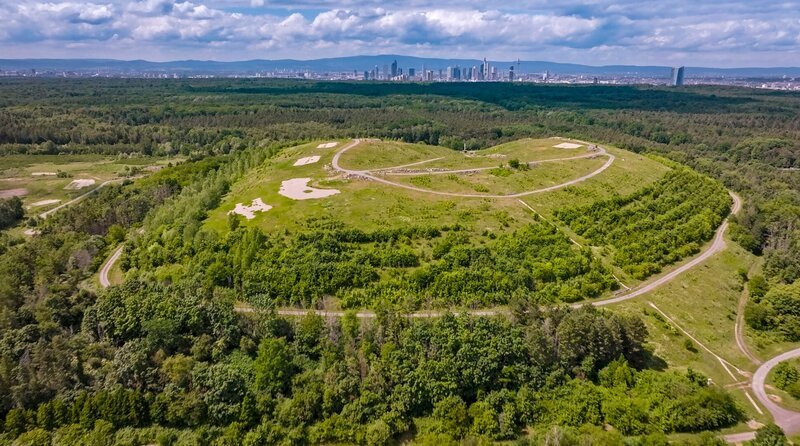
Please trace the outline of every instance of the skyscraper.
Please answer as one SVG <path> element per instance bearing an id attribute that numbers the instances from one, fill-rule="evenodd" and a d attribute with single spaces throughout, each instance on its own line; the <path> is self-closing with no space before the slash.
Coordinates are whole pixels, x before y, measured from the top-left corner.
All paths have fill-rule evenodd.
<path id="1" fill-rule="evenodd" d="M 391 65 L 391 77 L 396 77 L 398 73 L 397 72 L 398 65 L 396 60 L 395 59 Z"/>
<path id="2" fill-rule="evenodd" d="M 671 73 L 671 86 L 682 86 L 684 83 L 684 66 L 678 67 L 673 67 Z"/>
<path id="3" fill-rule="evenodd" d="M 415 68 L 409 68 L 408 71 L 408 77 L 410 78 L 414 78 L 416 74 L 416 72 Z"/>
<path id="4" fill-rule="evenodd" d="M 487 80 L 490 79 L 490 66 L 486 58 L 484 58 L 483 63 L 483 71 L 482 69 L 483 75 L 483 79 Z"/>

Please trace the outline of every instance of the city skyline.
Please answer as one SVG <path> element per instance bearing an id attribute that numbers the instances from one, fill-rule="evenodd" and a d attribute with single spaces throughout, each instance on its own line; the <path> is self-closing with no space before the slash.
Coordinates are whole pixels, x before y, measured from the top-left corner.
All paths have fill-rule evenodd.
<path id="1" fill-rule="evenodd" d="M 741 1 L 646 2 L 596 0 L 588 4 L 569 0 L 555 5 L 539 0 L 531 0 L 487 8 L 485 2 L 415 0 L 408 2 L 305 0 L 300 2 L 253 0 L 95 0 L 88 2 L 56 0 L 11 0 L 0 5 L 0 58 L 101 58 L 167 60 L 195 59 L 223 61 L 290 58 L 309 59 L 364 54 L 411 54 L 427 57 L 446 57 L 457 53 L 461 57 L 479 59 L 489 53 L 500 59 L 548 60 L 595 65 L 619 64 L 680 66 L 757 67 L 783 66 L 789 60 L 800 60 L 800 0 L 764 5 Z"/>

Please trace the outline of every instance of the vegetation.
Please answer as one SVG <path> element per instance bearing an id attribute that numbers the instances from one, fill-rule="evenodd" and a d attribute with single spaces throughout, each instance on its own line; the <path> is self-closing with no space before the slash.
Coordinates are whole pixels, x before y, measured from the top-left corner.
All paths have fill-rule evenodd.
<path id="1" fill-rule="evenodd" d="M 699 251 L 702 242 L 710 239 L 723 219 L 729 212 L 731 201 L 721 184 L 685 168 L 678 168 L 653 185 L 625 197 L 616 197 L 584 207 L 556 211 L 556 216 L 571 227 L 576 233 L 585 237 L 594 245 L 614 247 L 613 261 L 637 279 L 641 279 L 660 271 L 661 267 L 675 262 Z"/>
<path id="2" fill-rule="evenodd" d="M 0 229 L 5 229 L 14 225 L 24 217 L 24 211 L 22 201 L 19 197 L 12 197 L 10 198 L 0 199 Z"/>
<path id="3" fill-rule="evenodd" d="M 267 235 L 257 228 L 248 229 L 241 227 L 221 237 L 208 230 L 202 230 L 186 242 L 181 238 L 165 239 L 157 233 L 151 237 L 142 237 L 127 258 L 127 268 L 136 268 L 140 275 L 149 270 L 154 274 L 141 276 L 158 280 L 194 277 L 206 284 L 236 290 L 243 298 L 260 306 L 293 305 L 312 307 L 329 295 L 341 297 L 343 306 L 354 308 L 392 306 L 398 305 L 411 310 L 419 308 L 423 303 L 437 307 L 464 306 L 482 307 L 506 304 L 512 299 L 523 299 L 538 303 L 571 302 L 598 295 L 617 286 L 609 271 L 586 250 L 578 248 L 552 226 L 543 223 L 527 225 L 513 232 L 490 237 L 487 243 L 475 245 L 459 227 L 413 227 L 366 232 L 348 227 L 339 222 L 323 220 L 311 222 L 309 228 L 290 237 Z M 193 242 L 198 239 L 205 240 L 201 245 Z"/>
<path id="4" fill-rule="evenodd" d="M 744 196 L 745 208 L 730 227 L 733 238 L 764 259 L 763 281 L 751 276 L 747 322 L 794 339 L 796 282 L 800 275 L 800 188 L 796 174 L 782 169 L 798 166 L 796 116 L 800 110 L 796 94 L 713 87 L 672 90 L 649 87 L 343 83 L 237 80 L 1 80 L 0 86 L 0 165 L 33 170 L 36 161 L 101 155 L 130 160 L 179 155 L 188 162 L 108 188 L 43 220 L 31 219 L 41 235 L 24 239 L 10 230 L 0 234 L 0 444 L 384 444 L 402 438 L 429 445 L 515 440 L 523 444 L 667 444 L 665 433 L 715 430 L 737 424 L 745 417 L 730 393 L 678 362 L 665 372 L 639 316 L 654 325 L 652 313 L 539 307 L 540 303 L 571 301 L 614 289 L 608 269 L 545 222 L 533 221 L 517 202 L 489 211 L 480 199 L 467 204 L 394 194 L 378 214 L 391 225 L 368 219 L 357 207 L 349 218 L 301 219 L 287 212 L 271 228 L 225 215 L 245 187 L 255 187 L 245 174 L 266 170 L 280 150 L 310 140 L 373 137 L 472 151 L 521 139 L 560 135 L 607 143 L 633 152 L 658 154 L 713 177 Z M 665 167 L 619 150 L 609 178 L 528 200 L 548 218 L 569 200 L 573 207 L 558 214 L 580 235 L 607 247 L 615 264 L 642 277 L 689 254 L 710 237 L 731 204 L 719 184 L 679 167 L 662 178 Z M 338 321 L 311 316 L 285 319 L 266 313 L 237 313 L 235 299 L 242 297 L 258 305 L 299 304 L 378 308 L 375 320 L 358 320 L 353 312 Z M 507 304 L 514 317 L 447 316 L 432 321 L 399 317 L 401 310 L 430 306 L 480 306 Z M 108 290 L 91 290 L 86 281 L 122 238 L 127 245 L 121 264 L 129 281 Z M 781 430 L 769 425 L 758 432 L 755 444 L 786 444 Z M 681 337 L 669 359 L 703 355 Z M 333 214 L 324 205 L 299 205 L 296 212 L 317 217 Z M 739 296 L 730 277 L 720 273 L 728 302 Z M 114 174 L 136 175 L 143 162 L 114 167 Z M 512 167 L 505 179 L 535 174 L 538 166 L 521 173 Z M 695 437 L 696 444 L 720 444 L 708 434 Z M 614 228 L 603 226 L 604 212 L 615 217 Z M 515 152 L 520 167 L 531 160 Z M 643 248 L 641 258 L 633 255 L 634 243 Z"/>
<path id="5" fill-rule="evenodd" d="M 790 285 L 777 285 L 769 289 L 762 297 L 757 294 L 752 294 L 745 311 L 745 319 L 749 326 L 757 330 L 777 332 L 784 340 L 795 342 L 800 340 L 800 281 Z"/>

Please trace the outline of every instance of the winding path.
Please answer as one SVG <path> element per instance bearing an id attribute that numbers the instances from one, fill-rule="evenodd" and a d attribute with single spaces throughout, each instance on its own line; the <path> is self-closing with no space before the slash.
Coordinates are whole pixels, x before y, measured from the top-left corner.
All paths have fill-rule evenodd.
<path id="1" fill-rule="evenodd" d="M 772 368 L 781 362 L 791 359 L 800 357 L 800 347 L 774 357 L 766 361 L 757 369 L 752 378 L 751 387 L 756 397 L 763 406 L 772 414 L 775 424 L 782 428 L 787 435 L 791 435 L 800 433 L 800 413 L 782 407 L 770 399 L 766 392 L 765 383 L 767 377 Z"/>
<path id="2" fill-rule="evenodd" d="M 98 185 L 98 186 L 91 190 L 50 210 L 40 213 L 39 216 L 40 218 L 44 219 L 56 212 L 66 207 L 76 203 L 82 200 L 90 195 L 95 193 L 105 186 L 115 183 L 122 182 L 128 179 L 132 180 L 134 179 L 141 178 L 141 175 L 136 177 L 124 178 L 119 178 L 106 181 Z"/>
<path id="3" fill-rule="evenodd" d="M 726 218 L 717 230 L 711 244 L 701 253 L 668 273 L 642 284 L 636 288 L 630 289 L 614 297 L 597 301 L 572 304 L 573 309 L 585 305 L 602 306 L 614 304 L 634 298 L 650 292 L 674 279 L 681 274 L 697 266 L 725 248 L 724 234 L 728 226 L 728 218 Z M 340 149 L 334 156 L 332 162 L 333 168 L 346 174 L 362 177 L 390 185 L 425 193 L 441 195 L 464 197 L 497 198 L 515 198 L 556 189 L 590 178 L 600 173 L 613 163 L 615 157 L 600 147 L 601 152 L 610 157 L 603 167 L 585 176 L 560 185 L 511 195 L 488 195 L 451 193 L 434 191 L 396 183 L 374 176 L 369 171 L 344 169 L 339 164 L 339 157 L 348 150 L 358 145 L 362 140 L 356 139 Z M 491 309 L 481 310 L 449 311 L 439 311 L 435 310 L 409 313 L 405 317 L 414 318 L 428 318 L 439 317 L 446 313 L 455 314 L 468 314 L 476 316 L 493 316 L 509 314 L 509 310 Z M 338 310 L 276 309 L 275 314 L 286 316 L 301 316 L 311 313 L 324 317 L 342 317 L 347 312 Z M 742 203 L 740 197 L 732 192 L 729 193 L 733 201 L 730 214 L 736 214 L 740 211 Z M 361 311 L 356 313 L 357 318 L 373 318 L 377 315 L 371 311 Z M 237 308 L 237 312 L 246 313 L 259 311 L 249 306 L 244 305 Z"/>
<path id="4" fill-rule="evenodd" d="M 616 297 L 590 303 L 596 306 L 602 306 L 616 303 L 631 299 L 650 292 L 662 285 L 672 280 L 681 274 L 695 267 L 717 253 L 725 249 L 726 245 L 724 238 L 724 234 L 728 226 L 728 218 L 727 217 L 718 228 L 711 244 L 707 249 L 689 261 L 668 273 L 620 295 Z M 731 214 L 737 214 L 741 208 L 741 200 L 739 196 L 729 191 L 729 193 L 733 201 L 731 209 Z"/>
<path id="5" fill-rule="evenodd" d="M 102 267 L 99 273 L 99 279 L 100 285 L 104 288 L 108 288 L 111 284 L 108 275 L 111 269 L 121 255 L 124 247 L 124 245 L 121 245 L 115 250 Z"/>
<path id="6" fill-rule="evenodd" d="M 611 166 L 616 158 L 613 154 L 608 153 L 604 148 L 600 147 L 598 152 L 590 154 L 592 156 L 607 156 L 608 160 L 598 169 L 588 174 L 563 183 L 539 189 L 512 194 L 501 195 L 489 194 L 476 194 L 436 191 L 399 183 L 375 176 L 370 170 L 353 170 L 344 168 L 340 166 L 339 162 L 341 155 L 360 144 L 362 139 L 355 139 L 340 149 L 334 156 L 331 164 L 334 169 L 345 174 L 369 179 L 384 184 L 424 193 L 445 196 L 469 198 L 518 198 L 535 194 L 547 192 L 559 189 L 582 182 L 601 173 Z M 452 173 L 460 171 L 442 171 L 439 173 Z M 557 161 L 555 160 L 545 160 L 538 163 L 550 161 Z M 473 171 L 479 169 L 469 169 L 465 171 Z"/>

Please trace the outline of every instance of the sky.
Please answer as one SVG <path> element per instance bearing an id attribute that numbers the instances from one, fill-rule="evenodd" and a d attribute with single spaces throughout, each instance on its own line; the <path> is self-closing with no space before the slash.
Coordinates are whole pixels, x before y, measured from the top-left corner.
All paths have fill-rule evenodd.
<path id="1" fill-rule="evenodd" d="M 256 59 L 307 59 L 359 55 L 394 54 L 427 57 L 541 60 L 587 64 L 679 65 L 725 67 L 800 66 L 800 0 L 785 1 L 727 0 L 588 0 L 514 0 L 500 1 L 478 0 L 294 0 L 115 0 L 95 1 L 29 0 L 0 0 L 0 58 L 104 58 L 161 61 L 191 59 L 228 61 Z"/>

